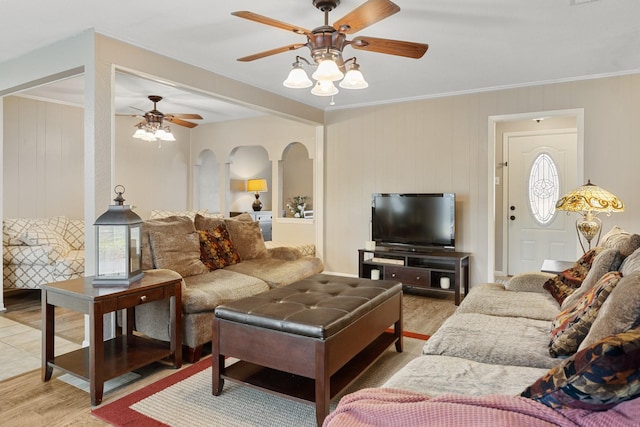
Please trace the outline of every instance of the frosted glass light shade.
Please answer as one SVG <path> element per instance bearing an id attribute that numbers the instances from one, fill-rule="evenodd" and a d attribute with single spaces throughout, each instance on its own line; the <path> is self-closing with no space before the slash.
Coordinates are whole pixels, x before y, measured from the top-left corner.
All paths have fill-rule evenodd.
<path id="1" fill-rule="evenodd" d="M 143 138 L 146 133 L 145 129 L 143 127 L 139 127 L 135 132 L 133 136 L 135 138 L 139 139 L 143 139 Z"/>
<path id="2" fill-rule="evenodd" d="M 335 86 L 332 81 L 320 81 L 315 82 L 317 83 L 311 91 L 312 94 L 318 96 L 329 96 L 336 95 L 339 91 Z"/>
<path id="3" fill-rule="evenodd" d="M 369 86 L 361 72 L 357 68 L 352 68 L 346 73 L 345 77 L 339 84 L 340 88 L 351 89 L 363 89 Z"/>
<path id="4" fill-rule="evenodd" d="M 313 79 L 320 81 L 336 81 L 341 79 L 345 76 L 340 70 L 334 60 L 328 59 L 324 60 L 320 61 L 317 69 L 312 75 Z"/>
<path id="5" fill-rule="evenodd" d="M 308 77 L 305 71 L 301 68 L 296 67 L 291 70 L 287 78 L 283 83 L 284 86 L 290 88 L 305 88 L 310 87 L 313 83 Z"/>

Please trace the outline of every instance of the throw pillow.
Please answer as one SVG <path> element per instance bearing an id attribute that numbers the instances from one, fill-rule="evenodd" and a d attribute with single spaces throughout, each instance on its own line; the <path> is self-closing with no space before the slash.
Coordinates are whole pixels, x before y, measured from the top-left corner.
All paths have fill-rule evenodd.
<path id="1" fill-rule="evenodd" d="M 580 345 L 579 350 L 583 349 L 594 344 L 604 338 L 631 329 L 640 318 L 640 270 L 627 276 L 623 276 L 602 306 L 586 337 Z"/>
<path id="2" fill-rule="evenodd" d="M 606 410 L 621 402 L 640 396 L 640 327 L 604 339 L 582 350 L 554 367 L 550 371 L 524 390 L 521 395 L 535 400 L 552 408 L 570 408 L 594 410 Z"/>
<path id="3" fill-rule="evenodd" d="M 208 272 L 207 268 L 200 259 L 200 251 L 199 238 L 196 232 L 185 234 L 169 234 L 150 230 L 149 235 L 150 244 L 155 268 L 162 269 L 169 269 L 175 271 L 184 277 L 194 276 Z"/>
<path id="4" fill-rule="evenodd" d="M 620 268 L 621 273 L 625 276 L 629 275 L 635 272 L 640 272 L 640 249 L 637 249 L 630 255 L 624 259 Z"/>
<path id="5" fill-rule="evenodd" d="M 225 223 L 231 238 L 240 255 L 241 261 L 259 258 L 264 258 L 268 256 L 267 249 L 258 222 L 248 222 L 226 219 Z"/>
<path id="6" fill-rule="evenodd" d="M 50 260 L 57 260 L 66 256 L 70 250 L 69 244 L 64 240 L 63 236 L 47 225 L 37 225 L 28 229 L 19 239 L 24 244 L 30 246 L 47 246 L 51 248 L 49 255 Z"/>
<path id="7" fill-rule="evenodd" d="M 583 339 L 587 336 L 588 332 L 596 317 L 600 308 L 613 289 L 617 284 L 621 277 L 620 272 L 610 272 L 605 274 L 595 286 L 591 289 L 573 306 L 559 313 L 554 321 L 552 325 L 551 337 L 549 345 L 549 353 L 553 357 L 575 353 Z"/>
<path id="8" fill-rule="evenodd" d="M 616 226 L 614 226 L 602 239 L 601 245 L 605 248 L 614 248 L 619 250 L 623 257 L 629 256 L 640 247 L 640 235 L 636 234 L 631 234 Z"/>
<path id="9" fill-rule="evenodd" d="M 597 247 L 587 252 L 570 268 L 558 274 L 544 283 L 543 287 L 554 297 L 559 304 L 562 304 L 564 300 L 580 286 L 585 278 L 597 254 L 604 249 L 600 247 Z"/>
<path id="10" fill-rule="evenodd" d="M 591 267 L 581 285 L 562 302 L 561 309 L 563 310 L 571 306 L 575 305 L 580 298 L 596 284 L 603 275 L 610 271 L 618 271 L 623 258 L 622 257 L 617 249 L 604 249 L 595 256 Z"/>
<path id="11" fill-rule="evenodd" d="M 238 263 L 240 259 L 238 252 L 230 238 L 226 225 L 222 224 L 211 230 L 198 230 L 200 245 L 200 259 L 210 271 Z"/>
<path id="12" fill-rule="evenodd" d="M 67 225 L 64 236 L 63 236 L 73 250 L 80 250 L 84 249 L 85 232 L 84 227 L 84 220 L 70 219 Z"/>
<path id="13" fill-rule="evenodd" d="M 195 228 L 193 222 L 188 217 L 178 216 L 173 216 L 171 217 L 154 219 L 143 221 L 142 228 L 142 245 L 141 243 L 142 270 L 154 269 L 154 261 L 153 261 L 149 238 L 149 232 L 152 231 L 160 232 L 166 234 L 185 234 L 195 232 Z"/>
<path id="14" fill-rule="evenodd" d="M 213 230 L 219 226 L 224 224 L 224 219 L 220 218 L 205 217 L 205 216 L 198 214 L 194 218 L 194 223 L 196 230 Z"/>

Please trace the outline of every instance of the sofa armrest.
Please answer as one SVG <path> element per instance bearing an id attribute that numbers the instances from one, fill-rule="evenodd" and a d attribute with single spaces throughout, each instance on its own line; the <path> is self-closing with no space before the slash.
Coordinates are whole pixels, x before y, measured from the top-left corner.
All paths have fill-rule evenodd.
<path id="1" fill-rule="evenodd" d="M 288 261 L 296 260 L 302 257 L 302 253 L 299 249 L 292 247 L 288 247 L 282 246 L 284 247 L 279 247 L 269 248 L 268 251 L 270 257 L 283 260 L 290 260 Z"/>
<path id="2" fill-rule="evenodd" d="M 509 280 L 504 288 L 510 291 L 531 292 L 543 293 L 547 292 L 543 287 L 544 283 L 555 275 L 550 273 L 536 272 L 532 272 L 528 273 L 523 273 L 515 275 Z"/>

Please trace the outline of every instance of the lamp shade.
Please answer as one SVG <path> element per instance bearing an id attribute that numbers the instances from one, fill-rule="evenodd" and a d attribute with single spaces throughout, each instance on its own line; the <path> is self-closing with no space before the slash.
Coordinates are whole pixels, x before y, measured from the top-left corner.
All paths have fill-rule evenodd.
<path id="1" fill-rule="evenodd" d="M 268 188 L 266 179 L 249 179 L 247 182 L 247 191 L 250 192 L 264 192 L 268 191 Z"/>
<path id="2" fill-rule="evenodd" d="M 345 76 L 340 70 L 335 61 L 331 59 L 325 59 L 320 61 L 316 70 L 312 75 L 315 80 L 324 81 L 336 81 L 341 79 Z"/>
<path id="3" fill-rule="evenodd" d="M 556 209 L 573 212 L 591 212 L 595 213 L 604 212 L 608 213 L 624 211 L 624 204 L 618 197 L 596 185 L 592 184 L 589 179 L 588 183 L 573 190 L 561 197 L 556 204 Z"/>
<path id="4" fill-rule="evenodd" d="M 313 83 L 308 77 L 305 71 L 300 67 L 295 67 L 291 69 L 287 78 L 283 83 L 284 86 L 290 88 L 305 88 L 310 87 Z"/>

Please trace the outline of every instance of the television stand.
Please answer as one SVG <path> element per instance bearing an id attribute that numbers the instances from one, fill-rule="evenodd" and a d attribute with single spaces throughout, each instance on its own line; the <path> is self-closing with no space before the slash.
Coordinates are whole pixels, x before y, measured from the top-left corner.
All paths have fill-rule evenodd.
<path id="1" fill-rule="evenodd" d="M 403 285 L 403 290 L 418 290 L 442 293 L 454 293 L 456 306 L 460 304 L 462 297 L 462 288 L 465 296 L 469 290 L 469 263 L 470 253 L 450 251 L 432 251 L 424 252 L 410 250 L 391 250 L 378 248 L 374 250 L 359 249 L 359 278 L 371 278 L 372 270 L 380 270 L 380 279 L 401 281 Z"/>

